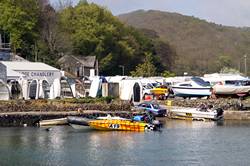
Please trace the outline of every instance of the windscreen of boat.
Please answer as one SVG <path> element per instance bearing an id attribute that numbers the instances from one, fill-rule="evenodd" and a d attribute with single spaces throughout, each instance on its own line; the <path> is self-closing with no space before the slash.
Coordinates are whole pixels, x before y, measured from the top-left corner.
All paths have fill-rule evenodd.
<path id="1" fill-rule="evenodd" d="M 243 84 L 242 82 L 243 86 L 250 86 L 250 80 L 245 80 L 247 81 L 243 81 Z"/>
<path id="2" fill-rule="evenodd" d="M 244 81 L 240 80 L 242 81 L 238 81 L 233 85 L 240 86 L 250 86 L 250 81 L 248 80 L 242 80 Z"/>
<path id="3" fill-rule="evenodd" d="M 225 83 L 225 85 L 237 85 L 241 84 L 240 81 L 234 80 L 226 80 Z"/>
<path id="4" fill-rule="evenodd" d="M 154 109 L 159 109 L 161 107 L 157 104 L 152 104 Z"/>
<path id="5" fill-rule="evenodd" d="M 210 86 L 210 83 L 205 81 L 202 79 L 198 77 L 194 77 L 190 79 L 195 82 L 199 85 L 205 87 Z"/>

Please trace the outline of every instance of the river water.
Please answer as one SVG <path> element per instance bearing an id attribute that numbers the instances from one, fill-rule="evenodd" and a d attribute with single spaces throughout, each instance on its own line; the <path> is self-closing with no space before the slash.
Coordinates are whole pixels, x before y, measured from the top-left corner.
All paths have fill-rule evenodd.
<path id="1" fill-rule="evenodd" d="M 91 165 L 95 166 L 102 165 L 112 166 L 121 165 L 138 165 L 153 166 L 168 165 L 172 166 L 177 165 L 212 165 L 216 166 L 221 165 L 250 165 L 250 122 L 237 122 L 229 121 L 223 123 L 207 122 L 197 122 L 176 120 L 166 120 L 162 132 L 119 132 L 115 131 L 107 132 L 91 130 L 82 131 L 73 129 L 69 126 L 61 126 L 53 127 L 48 131 L 44 128 L 29 127 L 23 128 L 0 128 L 0 154 L 1 158 L 0 163 L 1 166 L 10 165 L 56 165 L 60 166 L 77 165 Z"/>

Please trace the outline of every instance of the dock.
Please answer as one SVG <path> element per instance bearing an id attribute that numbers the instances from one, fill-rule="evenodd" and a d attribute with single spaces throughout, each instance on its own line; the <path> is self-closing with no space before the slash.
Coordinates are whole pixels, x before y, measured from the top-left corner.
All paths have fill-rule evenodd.
<path id="1" fill-rule="evenodd" d="M 65 118 L 68 116 L 80 116 L 85 117 L 90 116 L 94 116 L 98 117 L 99 116 L 103 116 L 109 114 L 116 116 L 122 116 L 120 117 L 130 118 L 132 114 L 140 113 L 137 111 L 134 112 L 130 111 L 109 111 L 89 110 L 86 110 L 82 111 L 72 111 L 64 112 L 66 111 L 61 112 L 55 111 L 57 112 L 51 112 L 53 111 L 47 112 L 41 112 L 37 111 L 29 112 L 12 112 L 0 113 L 0 126 L 3 127 L 10 127 L 31 126 L 40 126 L 39 122 L 42 122 L 42 125 L 57 124 L 65 124 Z"/>

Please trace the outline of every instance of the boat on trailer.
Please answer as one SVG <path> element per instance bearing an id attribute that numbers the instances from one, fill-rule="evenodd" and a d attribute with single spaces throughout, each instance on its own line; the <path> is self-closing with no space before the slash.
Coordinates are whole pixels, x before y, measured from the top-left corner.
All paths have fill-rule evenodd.
<path id="1" fill-rule="evenodd" d="M 197 97 L 209 97 L 211 94 L 212 90 L 211 85 L 207 82 L 198 77 L 193 77 L 188 81 L 182 82 L 171 86 L 171 90 L 175 96 L 186 98 Z"/>

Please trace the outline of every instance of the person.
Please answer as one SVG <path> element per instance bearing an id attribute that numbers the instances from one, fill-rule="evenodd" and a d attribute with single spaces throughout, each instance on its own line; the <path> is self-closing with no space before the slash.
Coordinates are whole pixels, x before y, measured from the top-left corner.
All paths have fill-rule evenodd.
<path id="1" fill-rule="evenodd" d="M 204 112 L 206 112 L 207 108 L 206 110 L 206 105 L 203 103 L 199 105 L 198 110 Z"/>
<path id="2" fill-rule="evenodd" d="M 152 123 L 153 121 L 154 119 L 155 121 L 155 116 L 150 112 L 146 112 L 144 116 L 143 117 L 144 121 L 148 123 Z"/>
<path id="3" fill-rule="evenodd" d="M 207 107 L 207 111 L 210 112 L 214 111 L 211 109 L 213 109 L 213 105 L 209 104 Z"/>

